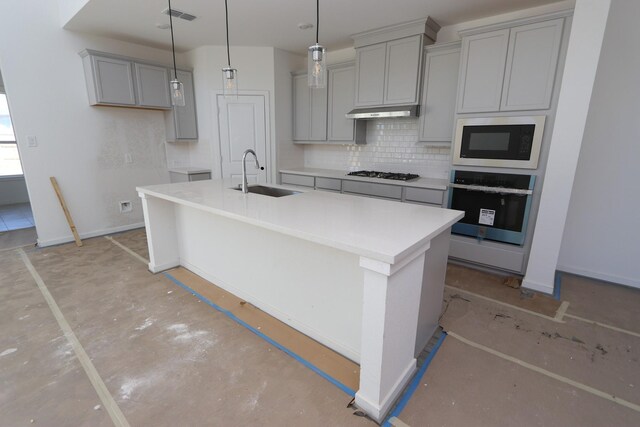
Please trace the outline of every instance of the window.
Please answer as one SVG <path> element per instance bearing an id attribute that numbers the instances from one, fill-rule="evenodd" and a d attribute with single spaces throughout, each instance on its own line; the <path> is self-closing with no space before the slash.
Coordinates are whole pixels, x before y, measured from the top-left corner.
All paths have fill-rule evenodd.
<path id="1" fill-rule="evenodd" d="M 12 125 L 6 95 L 0 92 L 0 176 L 21 175 L 23 174 L 16 141 Z"/>

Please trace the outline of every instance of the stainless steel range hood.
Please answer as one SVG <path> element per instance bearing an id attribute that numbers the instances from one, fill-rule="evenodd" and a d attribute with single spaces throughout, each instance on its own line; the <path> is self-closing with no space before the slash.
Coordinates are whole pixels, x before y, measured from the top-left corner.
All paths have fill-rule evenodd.
<path id="1" fill-rule="evenodd" d="M 345 115 L 347 119 L 365 119 L 388 118 L 413 117 L 419 117 L 419 105 L 403 105 L 401 106 L 380 107 L 366 108 L 355 108 Z"/>

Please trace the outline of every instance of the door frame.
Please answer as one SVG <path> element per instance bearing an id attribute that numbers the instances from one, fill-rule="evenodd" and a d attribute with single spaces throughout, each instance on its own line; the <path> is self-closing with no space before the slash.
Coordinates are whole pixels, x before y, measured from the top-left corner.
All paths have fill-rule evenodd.
<path id="1" fill-rule="evenodd" d="M 267 183 L 275 183 L 276 172 L 275 169 L 276 149 L 271 132 L 272 127 L 271 118 L 271 108 L 270 91 L 256 90 L 238 90 L 238 96 L 264 96 L 265 102 L 264 106 L 265 110 L 265 167 L 268 167 L 268 172 L 265 177 Z M 212 142 L 212 164 L 218 166 L 218 178 L 223 179 L 223 172 L 221 150 L 221 139 L 219 123 L 219 119 L 218 96 L 224 95 L 222 90 L 212 91 L 211 101 L 212 105 L 212 132 L 216 140 Z"/>

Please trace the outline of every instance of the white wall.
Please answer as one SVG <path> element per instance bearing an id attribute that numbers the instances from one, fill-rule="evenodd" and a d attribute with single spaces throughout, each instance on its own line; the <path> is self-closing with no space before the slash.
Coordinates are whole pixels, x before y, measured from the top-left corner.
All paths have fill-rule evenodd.
<path id="1" fill-rule="evenodd" d="M 636 22 L 640 14 L 640 2 L 625 0 L 614 0 L 611 6 L 587 121 L 559 258 L 558 269 L 640 288 L 640 228 L 637 223 L 640 212 L 640 192 L 637 187 L 640 180 L 640 130 L 637 125 L 640 114 L 640 51 L 637 45 L 640 38 L 640 28 Z"/>
<path id="2" fill-rule="evenodd" d="M 226 50 L 225 46 L 203 46 L 186 53 L 185 57 L 186 63 L 194 69 L 194 83 L 196 90 L 196 100 L 199 136 L 198 142 L 189 144 L 188 151 L 191 165 L 212 168 L 212 177 L 221 177 L 221 171 L 219 137 L 214 130 L 215 113 L 216 109 L 212 102 L 212 97 L 216 91 L 222 91 L 222 77 L 221 70 L 227 63 Z M 275 85 L 274 80 L 274 49 L 270 47 L 243 47 L 231 46 L 231 62 L 233 67 L 238 69 L 238 85 L 239 91 L 248 90 L 255 90 L 268 91 L 270 96 L 270 117 L 271 141 L 275 141 L 274 100 Z M 173 161 L 173 155 L 169 160 L 170 167 Z"/>
<path id="3" fill-rule="evenodd" d="M 565 223 L 586 122 L 609 11 L 610 0 L 578 0 L 576 4 L 563 74 L 545 174 L 529 259 L 522 287 L 551 294 L 554 290 L 555 275 Z"/>
<path id="4" fill-rule="evenodd" d="M 294 168 L 304 166 L 304 148 L 299 145 L 293 143 L 292 137 L 293 129 L 293 93 L 291 72 L 306 66 L 306 58 L 280 49 L 274 49 L 275 106 L 276 140 L 277 147 L 276 166 L 276 170 L 284 168 Z"/>
<path id="5" fill-rule="evenodd" d="M 3 2 L 3 12 L 0 17 L 0 62 L 33 209 L 40 245 L 52 244 L 73 239 L 49 181 L 50 175 L 57 178 L 81 236 L 94 235 L 143 224 L 142 210 L 135 190 L 135 186 L 168 182 L 164 145 L 165 133 L 163 113 L 158 111 L 89 106 L 81 59 L 77 53 L 83 49 L 91 48 L 170 64 L 170 52 L 111 40 L 72 33 L 60 28 L 57 3 L 49 0 L 8 0 Z M 118 204 L 120 200 L 130 200 L 135 208 L 131 214 L 120 214 Z M 26 146 L 26 135 L 37 136 L 39 145 L 36 149 Z M 125 152 L 133 155 L 133 164 L 124 164 Z"/>

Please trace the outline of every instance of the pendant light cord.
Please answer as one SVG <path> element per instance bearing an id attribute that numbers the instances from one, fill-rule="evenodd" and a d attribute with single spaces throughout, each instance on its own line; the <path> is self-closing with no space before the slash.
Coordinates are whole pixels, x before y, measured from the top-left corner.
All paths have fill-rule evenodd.
<path id="1" fill-rule="evenodd" d="M 317 6 L 316 15 L 317 19 L 316 26 L 316 44 L 318 44 L 319 40 L 319 0 L 317 0 Z"/>
<path id="2" fill-rule="evenodd" d="M 228 65 L 229 69 L 231 66 L 230 61 L 229 40 L 229 28 L 228 11 L 228 7 L 227 0 L 225 0 L 225 12 L 226 32 L 226 41 L 227 49 Z"/>
<path id="3" fill-rule="evenodd" d="M 170 0 L 168 0 L 169 10 L 170 26 L 171 34 L 172 50 L 173 58 L 174 74 L 174 78 L 177 79 L 177 70 L 176 65 L 175 50 L 174 37 L 172 21 L 172 13 L 171 4 Z"/>

